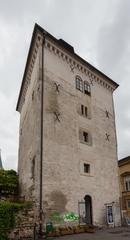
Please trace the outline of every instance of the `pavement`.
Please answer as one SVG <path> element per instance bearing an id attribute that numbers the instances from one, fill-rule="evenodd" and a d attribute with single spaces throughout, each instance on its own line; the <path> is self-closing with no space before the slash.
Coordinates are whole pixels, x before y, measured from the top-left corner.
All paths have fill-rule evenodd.
<path id="1" fill-rule="evenodd" d="M 128 240 L 128 239 L 130 240 L 130 227 L 121 227 L 119 228 L 113 228 L 97 230 L 95 233 L 86 233 L 78 234 L 68 235 L 56 238 L 52 238 L 52 239 L 57 240 Z"/>

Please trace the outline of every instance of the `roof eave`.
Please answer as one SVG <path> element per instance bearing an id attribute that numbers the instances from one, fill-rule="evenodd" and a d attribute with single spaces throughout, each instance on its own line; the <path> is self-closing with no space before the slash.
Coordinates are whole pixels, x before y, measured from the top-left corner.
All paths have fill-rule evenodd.
<path id="1" fill-rule="evenodd" d="M 31 56 L 31 52 L 32 50 L 35 37 L 37 30 L 37 24 L 35 24 L 34 29 L 33 31 L 30 45 L 27 57 L 25 68 L 22 80 L 22 82 L 20 90 L 18 99 L 16 107 L 16 111 L 18 111 L 20 100 L 22 92 L 24 85 L 26 75 L 28 67 L 29 61 Z"/>
<path id="2" fill-rule="evenodd" d="M 18 111 L 19 107 L 20 100 L 22 92 L 24 85 L 26 75 L 28 67 L 29 61 L 31 56 L 31 52 L 33 47 L 34 39 L 35 41 L 35 36 L 37 31 L 42 32 L 40 33 L 45 34 L 59 45 L 60 45 L 60 42 L 56 38 L 46 31 L 40 26 L 36 23 L 35 24 L 31 40 L 31 42 L 28 53 L 26 64 L 21 86 L 18 99 L 16 107 L 16 111 Z M 91 70 L 98 74 L 102 77 L 103 77 L 111 83 L 114 87 L 115 90 L 119 85 L 110 78 L 104 74 L 104 73 L 99 70 L 82 58 L 77 54 L 74 52 L 75 53 L 70 52 L 71 55 L 73 55 L 83 63 Z M 64 49 L 67 50 L 69 53 L 69 50 L 68 49 Z"/>
<path id="3" fill-rule="evenodd" d="M 100 75 L 101 76 L 105 78 L 112 84 L 115 86 L 115 89 L 120 85 L 118 84 L 106 75 L 101 71 L 99 70 L 88 62 L 81 57 L 77 54 L 74 52 L 75 53 L 69 52 L 75 56 L 86 65 L 93 71 L 94 71 Z M 58 39 L 57 39 L 52 35 L 46 31 L 40 26 L 37 24 L 34 25 L 39 29 L 39 31 L 43 32 L 41 33 L 46 33 L 49 38 L 50 38 L 60 45 L 60 43 Z M 69 51 L 68 48 L 67 50 Z"/>
<path id="4" fill-rule="evenodd" d="M 127 157 L 120 159 L 118 162 L 119 167 L 128 163 L 130 163 L 130 156 L 127 156 Z"/>

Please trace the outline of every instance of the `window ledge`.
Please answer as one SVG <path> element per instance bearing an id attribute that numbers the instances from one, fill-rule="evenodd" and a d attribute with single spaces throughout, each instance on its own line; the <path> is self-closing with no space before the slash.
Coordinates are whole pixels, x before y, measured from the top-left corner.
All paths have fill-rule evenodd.
<path id="1" fill-rule="evenodd" d="M 90 173 L 80 173 L 80 175 L 87 177 L 92 177 L 94 176 Z"/>
<path id="2" fill-rule="evenodd" d="M 87 142 L 80 140 L 80 143 L 83 144 L 90 146 L 92 146 L 92 143 L 88 142 Z"/>
<path id="3" fill-rule="evenodd" d="M 91 117 L 89 116 L 87 116 L 80 114 L 80 117 L 83 117 L 85 119 L 91 120 Z"/>

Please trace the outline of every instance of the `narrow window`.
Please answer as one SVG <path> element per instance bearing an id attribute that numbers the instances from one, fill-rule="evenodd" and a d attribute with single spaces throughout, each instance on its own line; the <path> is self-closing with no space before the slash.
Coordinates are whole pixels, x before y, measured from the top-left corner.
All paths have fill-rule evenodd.
<path id="1" fill-rule="evenodd" d="M 35 155 L 32 160 L 32 170 L 31 168 L 32 177 L 31 177 L 34 181 L 35 177 L 35 157 L 36 159 Z"/>
<path id="2" fill-rule="evenodd" d="M 126 191 L 128 191 L 129 187 L 128 186 L 128 182 L 125 183 L 126 187 Z"/>
<path id="3" fill-rule="evenodd" d="M 82 105 L 81 106 L 81 115 L 85 116 L 83 117 L 88 117 L 88 108 L 86 106 Z"/>
<path id="4" fill-rule="evenodd" d="M 91 93 L 91 91 L 89 83 L 86 81 L 84 81 L 84 93 L 88 95 L 92 94 Z"/>
<path id="5" fill-rule="evenodd" d="M 76 76 L 76 89 L 77 89 L 82 92 L 83 92 L 83 80 L 78 76 Z"/>
<path id="6" fill-rule="evenodd" d="M 34 90 L 32 93 L 32 100 L 34 100 Z"/>
<path id="7" fill-rule="evenodd" d="M 85 115 L 87 118 L 88 114 L 88 110 L 86 106 L 85 108 Z"/>
<path id="8" fill-rule="evenodd" d="M 90 164 L 88 164 L 84 163 L 84 173 L 90 173 Z"/>
<path id="9" fill-rule="evenodd" d="M 87 132 L 83 132 L 83 138 L 84 142 L 88 142 L 88 133 Z"/>
<path id="10" fill-rule="evenodd" d="M 124 180 L 125 182 L 125 189 L 126 191 L 130 191 L 130 175 L 127 175 Z"/>
<path id="11" fill-rule="evenodd" d="M 84 115 L 84 107 L 85 106 L 81 105 L 81 114 Z"/>

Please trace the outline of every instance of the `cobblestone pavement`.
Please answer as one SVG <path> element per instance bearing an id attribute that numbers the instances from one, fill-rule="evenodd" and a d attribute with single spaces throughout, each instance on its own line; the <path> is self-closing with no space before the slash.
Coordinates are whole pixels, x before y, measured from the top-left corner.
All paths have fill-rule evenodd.
<path id="1" fill-rule="evenodd" d="M 123 228 L 117 228 L 111 229 L 97 230 L 96 233 L 86 233 L 70 235 L 56 238 L 52 238 L 55 240 L 128 240 L 128 239 L 130 240 L 130 227 L 127 227 Z"/>

